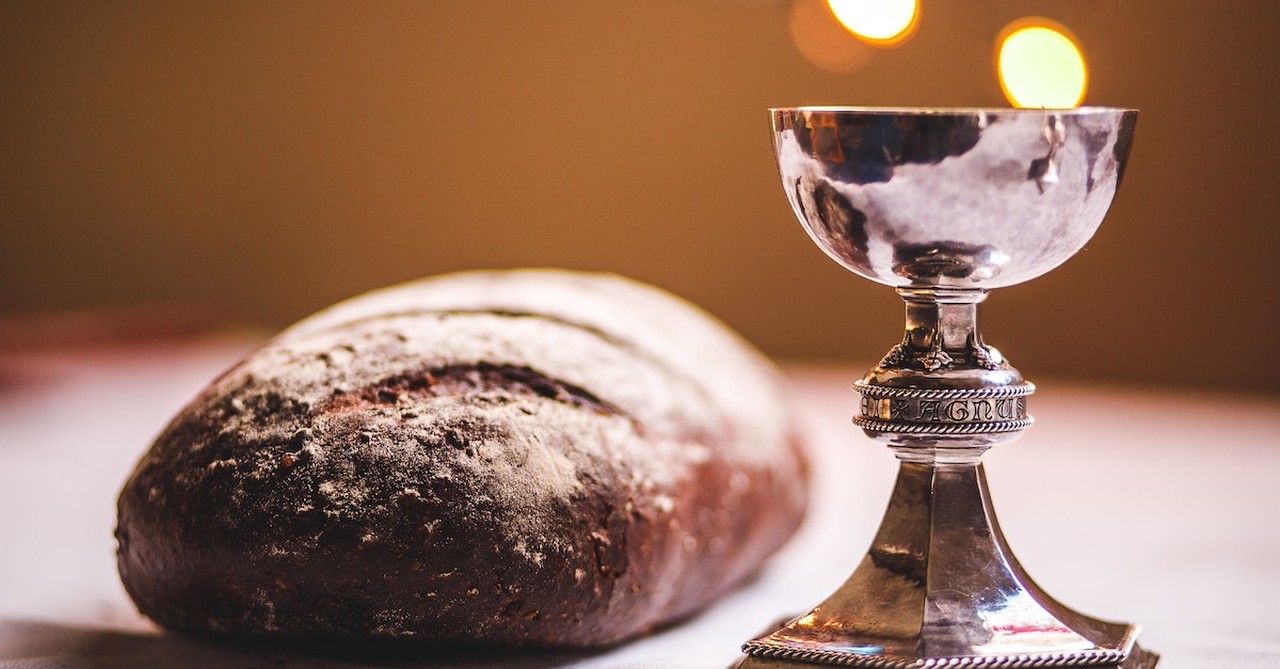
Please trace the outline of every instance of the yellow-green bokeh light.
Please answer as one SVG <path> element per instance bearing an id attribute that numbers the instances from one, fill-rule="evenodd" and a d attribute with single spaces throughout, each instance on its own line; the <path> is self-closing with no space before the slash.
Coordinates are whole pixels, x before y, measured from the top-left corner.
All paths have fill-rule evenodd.
<path id="1" fill-rule="evenodd" d="M 1006 30 L 998 48 L 997 67 L 1002 88 L 1010 103 L 1018 107 L 1043 108 L 1075 108 L 1083 101 L 1087 88 L 1087 67 L 1082 52 L 1073 39 L 1053 26 L 1022 22 L 1018 26 Z"/>

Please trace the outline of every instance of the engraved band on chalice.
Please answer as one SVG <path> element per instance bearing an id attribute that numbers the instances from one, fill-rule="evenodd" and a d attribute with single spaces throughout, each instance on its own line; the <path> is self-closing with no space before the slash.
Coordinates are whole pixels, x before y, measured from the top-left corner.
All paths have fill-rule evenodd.
<path id="1" fill-rule="evenodd" d="M 944 389 L 887 387 L 874 385 L 861 380 L 854 383 L 854 389 L 861 395 L 860 412 L 852 421 L 862 429 L 876 432 L 922 434 L 967 434 L 1016 432 L 1029 427 L 1035 420 L 1027 414 L 1026 397 L 1034 392 L 1035 385 L 1026 381 L 1019 385 L 988 388 L 954 388 Z"/>

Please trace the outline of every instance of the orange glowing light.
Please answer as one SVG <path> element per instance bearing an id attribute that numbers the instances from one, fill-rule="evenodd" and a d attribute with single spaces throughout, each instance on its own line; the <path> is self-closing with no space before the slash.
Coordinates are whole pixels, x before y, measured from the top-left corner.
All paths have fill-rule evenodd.
<path id="1" fill-rule="evenodd" d="M 997 69 L 1002 89 L 1010 103 L 1017 107 L 1044 108 L 1073 108 L 1079 106 L 1085 97 L 1088 81 L 1087 64 L 1076 40 L 1060 25 L 1043 18 L 1026 18 L 1007 25 L 997 42 Z"/>
<path id="2" fill-rule="evenodd" d="M 920 0 L 826 0 L 831 12 L 847 30 L 871 45 L 881 47 L 892 47 L 902 44 L 912 35 L 919 21 L 920 11 Z"/>
<path id="3" fill-rule="evenodd" d="M 832 73 L 845 74 L 855 71 L 870 59 L 872 49 L 842 28 L 830 11 L 825 0 L 795 0 L 792 6 L 789 24 L 791 36 L 798 50 L 808 61 L 822 69 Z"/>

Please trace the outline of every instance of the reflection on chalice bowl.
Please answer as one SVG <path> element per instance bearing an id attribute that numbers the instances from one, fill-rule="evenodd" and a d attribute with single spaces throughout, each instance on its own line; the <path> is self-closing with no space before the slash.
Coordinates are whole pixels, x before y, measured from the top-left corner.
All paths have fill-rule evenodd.
<path id="1" fill-rule="evenodd" d="M 862 401 L 853 422 L 900 459 L 898 479 L 880 528 L 866 556 L 839 590 L 808 612 L 746 643 L 738 667 L 794 667 L 814 664 L 892 669 L 1110 666 L 1131 669 L 1154 667 L 1158 657 L 1135 646 L 1136 625 L 1101 621 L 1076 612 L 1052 599 L 1027 576 L 1007 545 L 994 515 L 980 458 L 990 446 L 1012 440 L 1033 422 L 1025 407 L 1034 387 L 994 348 L 985 344 L 977 326 L 977 308 L 989 290 L 1033 279 L 1066 261 L 1093 236 L 1122 180 L 1138 112 L 1124 109 L 895 109 L 818 107 L 771 109 L 777 163 L 787 199 L 814 242 L 834 260 L 860 276 L 894 287 L 907 304 L 905 336 L 854 386 Z"/>

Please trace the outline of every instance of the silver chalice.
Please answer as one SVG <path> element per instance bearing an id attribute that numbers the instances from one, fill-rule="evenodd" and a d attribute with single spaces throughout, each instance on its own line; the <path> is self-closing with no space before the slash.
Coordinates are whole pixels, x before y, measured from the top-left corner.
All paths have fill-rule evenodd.
<path id="1" fill-rule="evenodd" d="M 814 242 L 830 257 L 859 276 L 893 287 L 906 302 L 905 336 L 854 386 L 862 399 L 853 423 L 890 448 L 901 462 L 897 482 L 880 528 L 866 556 L 841 588 L 812 610 L 744 644 L 738 668 L 793 667 L 811 664 L 894 669 L 1112 666 L 1133 669 L 1154 667 L 1157 657 L 1135 646 L 1138 626 L 1098 620 L 1073 611 L 1050 597 L 1029 578 L 1010 550 L 996 520 L 980 458 L 989 447 L 1012 440 L 1032 423 L 1025 400 L 1035 389 L 978 331 L 977 308 L 990 290 L 1033 279 L 1066 261 L 1093 236 L 1122 180 L 1138 112 L 1124 109 L 898 109 L 814 107 L 771 109 L 777 163 L 787 200 Z"/>

